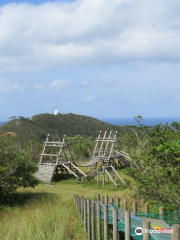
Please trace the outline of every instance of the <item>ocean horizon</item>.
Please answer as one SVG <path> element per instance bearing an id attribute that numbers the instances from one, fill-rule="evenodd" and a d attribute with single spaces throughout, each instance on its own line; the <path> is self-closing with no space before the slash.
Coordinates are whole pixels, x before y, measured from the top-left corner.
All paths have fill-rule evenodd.
<path id="1" fill-rule="evenodd" d="M 155 126 L 159 124 L 170 124 L 174 122 L 180 122 L 180 117 L 166 117 L 162 118 L 143 118 L 142 123 L 146 126 Z M 124 126 L 133 125 L 137 126 L 138 124 L 135 120 L 134 118 L 101 118 L 98 120 L 100 120 L 113 125 Z"/>

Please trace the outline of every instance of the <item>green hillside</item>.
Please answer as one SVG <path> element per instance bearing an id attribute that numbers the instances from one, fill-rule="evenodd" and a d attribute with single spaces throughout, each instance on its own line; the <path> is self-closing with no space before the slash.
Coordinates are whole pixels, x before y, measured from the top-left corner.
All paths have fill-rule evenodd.
<path id="1" fill-rule="evenodd" d="M 122 135 L 126 130 L 127 132 L 127 127 L 110 125 L 110 124 L 101 121 L 97 119 L 91 117 L 73 114 L 69 113 L 70 114 L 60 114 L 56 115 L 50 114 L 41 114 L 33 116 L 31 119 L 21 117 L 11 120 L 0 127 L 0 134 L 9 132 L 13 132 L 17 135 L 19 140 L 23 142 L 32 139 L 38 141 L 42 141 L 46 138 L 46 133 L 56 133 L 61 137 L 64 133 L 68 136 L 81 135 L 85 137 L 96 137 L 100 129 L 101 131 L 109 130 L 118 130 L 118 135 Z"/>

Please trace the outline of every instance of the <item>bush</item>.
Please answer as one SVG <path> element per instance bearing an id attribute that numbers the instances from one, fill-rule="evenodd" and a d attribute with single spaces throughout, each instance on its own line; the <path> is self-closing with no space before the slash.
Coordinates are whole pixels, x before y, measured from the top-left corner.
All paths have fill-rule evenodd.
<path id="1" fill-rule="evenodd" d="M 8 136 L 1 136 L 0 139 L 0 204 L 10 201 L 11 197 L 14 193 L 18 187 L 34 187 L 39 182 L 34 178 L 33 174 L 37 169 L 35 165 L 30 159 L 29 154 L 23 150 L 19 149 L 19 148 L 14 142 L 12 137 Z"/>

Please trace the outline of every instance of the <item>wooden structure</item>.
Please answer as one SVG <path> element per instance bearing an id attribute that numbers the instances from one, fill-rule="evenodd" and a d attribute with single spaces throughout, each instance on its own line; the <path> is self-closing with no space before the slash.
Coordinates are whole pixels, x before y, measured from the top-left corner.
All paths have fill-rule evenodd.
<path id="1" fill-rule="evenodd" d="M 82 181 L 86 176 L 86 174 L 78 168 L 73 159 L 73 155 L 72 155 L 70 150 L 69 145 L 66 141 L 66 137 L 65 134 L 62 140 L 59 139 L 58 135 L 47 134 L 47 136 L 40 159 L 38 166 L 38 171 L 35 175 L 38 179 L 44 181 L 49 182 L 53 180 L 55 175 L 60 171 L 62 173 L 70 173 L 75 177 L 77 181 Z"/>
<path id="2" fill-rule="evenodd" d="M 97 184 L 99 184 L 99 176 L 102 175 L 103 181 L 103 187 L 105 184 L 106 176 L 108 181 L 110 180 L 117 188 L 118 184 L 117 181 L 119 181 L 123 184 L 125 184 L 124 180 L 121 177 L 116 170 L 117 167 L 121 165 L 122 162 L 127 161 L 128 155 L 122 152 L 118 152 L 115 147 L 115 145 L 117 142 L 117 131 L 113 131 L 102 133 L 101 130 L 95 142 L 95 145 L 92 157 L 87 164 L 80 165 L 76 164 L 71 153 L 69 144 L 67 143 L 65 134 L 61 141 L 57 135 L 48 134 L 45 142 L 38 166 L 38 171 L 35 175 L 38 179 L 44 181 L 49 182 L 53 180 L 55 176 L 59 172 L 68 174 L 69 173 L 75 177 L 77 182 L 81 183 L 85 178 L 90 179 L 97 177 Z M 78 166 L 85 167 L 89 167 L 91 172 L 89 174 L 85 174 Z"/>
<path id="3" fill-rule="evenodd" d="M 103 179 L 103 187 L 105 184 L 105 179 L 106 177 L 109 182 L 109 180 L 113 182 L 113 183 L 116 187 L 118 186 L 117 181 L 119 181 L 123 184 L 125 185 L 125 183 L 121 176 L 118 174 L 117 170 L 116 170 L 119 165 L 120 167 L 122 163 L 125 164 L 130 163 L 126 160 L 130 157 L 125 153 L 117 150 L 115 145 L 118 143 L 117 135 L 117 131 L 110 131 L 109 134 L 106 130 L 103 134 L 100 130 L 98 137 L 95 141 L 95 145 L 92 157 L 88 163 L 81 165 L 81 167 L 89 167 L 94 168 L 93 175 L 91 174 L 88 176 L 92 178 L 96 176 L 97 176 L 97 184 L 99 184 L 99 176 L 102 175 Z"/>

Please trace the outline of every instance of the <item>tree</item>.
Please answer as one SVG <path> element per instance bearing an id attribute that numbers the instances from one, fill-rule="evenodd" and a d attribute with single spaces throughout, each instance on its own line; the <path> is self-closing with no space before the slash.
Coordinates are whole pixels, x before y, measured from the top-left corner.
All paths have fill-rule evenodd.
<path id="1" fill-rule="evenodd" d="M 16 144 L 14 142 L 12 137 L 10 136 L 1 136 L 0 139 L 0 202 L 1 204 L 5 202 L 5 200 L 8 201 L 14 193 L 18 187 L 33 187 L 37 185 L 38 181 L 34 178 L 33 174 L 37 169 L 35 165 L 29 158 L 29 154 L 23 150 L 20 150 Z"/>

